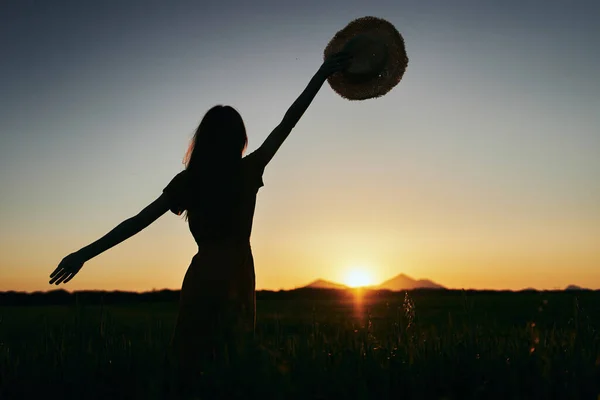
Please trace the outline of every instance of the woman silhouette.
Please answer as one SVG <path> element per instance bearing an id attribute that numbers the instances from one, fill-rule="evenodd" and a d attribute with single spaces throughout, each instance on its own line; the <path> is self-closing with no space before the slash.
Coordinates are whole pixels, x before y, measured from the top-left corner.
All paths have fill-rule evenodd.
<path id="1" fill-rule="evenodd" d="M 247 145 L 247 137 L 243 121 L 239 113 L 229 106 L 215 106 L 206 113 L 196 131 L 185 158 L 186 169 L 174 177 L 160 196 L 135 216 L 126 220 L 97 241 L 65 257 L 50 276 L 50 284 L 67 283 L 78 273 L 84 263 L 141 231 L 169 210 L 178 215 L 185 214 L 191 232 L 198 246 L 198 252 L 193 258 L 183 280 L 178 317 L 173 338 L 173 345 L 183 373 L 191 377 L 198 372 L 203 360 L 218 358 L 224 348 L 231 355 L 236 347 L 255 332 L 255 274 L 250 239 L 257 192 L 263 184 L 262 177 L 265 168 L 306 110 L 328 77 L 348 67 L 351 55 L 338 53 L 325 60 L 302 93 L 288 110 L 280 123 L 257 150 L 242 158 Z"/>

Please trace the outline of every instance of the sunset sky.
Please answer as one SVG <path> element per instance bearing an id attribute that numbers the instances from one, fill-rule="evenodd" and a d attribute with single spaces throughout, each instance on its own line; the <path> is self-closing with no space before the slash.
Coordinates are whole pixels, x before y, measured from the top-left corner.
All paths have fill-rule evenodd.
<path id="1" fill-rule="evenodd" d="M 174 175 L 183 169 L 181 161 L 190 137 L 205 112 L 215 104 L 230 104 L 241 112 L 249 133 L 249 151 L 256 150 L 320 66 L 323 50 L 330 38 L 354 18 L 371 15 L 390 20 L 404 36 L 410 63 L 402 82 L 384 98 L 359 102 L 344 101 L 326 84 L 266 171 L 259 195 L 252 238 L 258 289 L 288 289 L 321 278 L 345 283 L 351 271 L 366 271 L 375 284 L 402 272 L 415 278 L 428 278 L 451 288 L 561 288 L 571 284 L 600 289 L 600 23 L 600 3 L 593 1 L 489 1 L 309 0 L 293 2 L 268 0 L 162 1 L 149 0 L 43 1 L 7 0 L 0 7 L 0 290 L 47 290 L 49 275 L 64 256 L 90 243 L 153 201 Z M 90 261 L 65 289 L 147 290 L 179 287 L 196 247 L 183 219 L 168 213 L 140 234 Z"/>

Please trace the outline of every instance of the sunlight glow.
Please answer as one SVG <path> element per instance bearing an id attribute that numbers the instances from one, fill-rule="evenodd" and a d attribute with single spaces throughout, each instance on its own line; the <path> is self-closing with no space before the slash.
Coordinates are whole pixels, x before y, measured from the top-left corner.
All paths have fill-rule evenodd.
<path id="1" fill-rule="evenodd" d="M 346 276 L 345 283 L 350 287 L 354 288 L 368 286 L 372 284 L 372 277 L 366 268 L 356 268 L 349 270 Z"/>

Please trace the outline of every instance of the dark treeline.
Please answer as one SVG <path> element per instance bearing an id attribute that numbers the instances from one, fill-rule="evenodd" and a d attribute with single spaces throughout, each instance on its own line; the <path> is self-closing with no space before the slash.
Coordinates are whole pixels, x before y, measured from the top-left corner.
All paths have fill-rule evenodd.
<path id="1" fill-rule="evenodd" d="M 69 305 L 84 304 L 88 305 L 101 304 L 122 304 L 160 302 L 177 302 L 181 291 L 165 289 L 139 293 L 135 292 L 113 291 L 80 291 L 70 292 L 63 290 L 56 290 L 44 292 L 31 292 L 33 293 L 11 291 L 5 292 L 0 292 L 0 306 L 22 306 Z M 354 299 L 359 294 L 365 300 L 381 300 L 387 298 L 397 298 L 406 292 L 393 292 L 381 290 L 366 290 L 362 291 L 350 290 L 300 288 L 286 291 L 257 291 L 257 300 L 290 300 L 301 299 L 322 300 L 326 301 L 331 300 L 341 301 Z M 537 293 L 533 290 L 529 290 L 517 292 L 500 291 L 451 290 L 445 289 L 418 289 L 409 291 L 413 298 L 429 295 L 433 292 L 438 296 L 454 296 L 458 293 L 498 294 L 511 293 L 519 293 L 526 294 Z M 563 291 L 553 291 L 557 293 Z"/>

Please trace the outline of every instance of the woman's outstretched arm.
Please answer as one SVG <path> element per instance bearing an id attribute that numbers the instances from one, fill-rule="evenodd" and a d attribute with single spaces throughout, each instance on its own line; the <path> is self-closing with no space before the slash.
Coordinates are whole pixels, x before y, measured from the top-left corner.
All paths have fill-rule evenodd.
<path id="1" fill-rule="evenodd" d="M 50 276 L 50 284 L 68 283 L 79 271 L 85 262 L 91 259 L 133 236 L 148 226 L 169 210 L 167 196 L 163 194 L 140 212 L 136 215 L 122 222 L 101 238 L 64 258 L 59 265 Z"/>
<path id="2" fill-rule="evenodd" d="M 344 53 L 338 53 L 328 58 L 321 66 L 304 90 L 288 110 L 281 122 L 270 134 L 258 150 L 264 165 L 268 164 L 309 106 L 328 77 L 334 73 L 344 70 L 348 65 L 351 59 L 351 55 Z"/>

